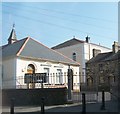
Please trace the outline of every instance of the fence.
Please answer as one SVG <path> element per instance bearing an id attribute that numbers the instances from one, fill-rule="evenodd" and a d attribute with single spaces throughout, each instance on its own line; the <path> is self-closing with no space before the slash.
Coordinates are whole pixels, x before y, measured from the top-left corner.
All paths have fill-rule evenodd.
<path id="1" fill-rule="evenodd" d="M 98 92 L 102 91 L 104 89 L 106 91 L 110 92 L 110 85 L 106 84 L 100 86 L 99 84 L 95 85 L 89 85 L 89 86 L 85 83 L 81 83 L 80 86 L 81 87 L 81 91 L 84 91 L 95 92 L 95 91 Z"/>
<path id="2" fill-rule="evenodd" d="M 41 77 L 34 76 L 34 78 L 31 78 L 31 76 L 28 80 L 30 81 L 26 81 L 25 75 L 21 76 L 16 76 L 16 79 L 11 78 L 7 79 L 3 79 L 3 88 L 11 88 L 24 89 L 43 88 L 41 87 L 46 88 L 60 88 L 67 87 L 68 89 L 68 73 L 66 72 L 62 72 L 58 73 L 47 73 L 41 81 Z M 72 87 L 74 92 L 87 91 L 102 91 L 103 87 L 101 86 L 95 86 L 97 85 L 89 86 L 85 85 L 87 84 L 81 83 L 82 78 L 83 80 L 84 75 L 79 75 L 81 74 L 77 72 L 75 73 L 74 73 L 71 79 L 72 81 Z M 104 90 L 106 91 L 110 91 L 110 86 L 108 85 L 104 85 Z M 16 85 L 13 85 L 14 84 Z"/>
<path id="3" fill-rule="evenodd" d="M 82 92 L 84 93 L 80 92 L 73 92 L 72 95 L 72 99 L 74 103 L 78 103 L 82 102 L 82 94 L 85 93 L 86 95 L 86 102 L 97 102 L 98 100 L 98 93 L 96 92 Z"/>
<path id="4" fill-rule="evenodd" d="M 14 87 L 18 89 L 26 89 L 31 88 L 29 89 L 38 88 L 59 88 L 68 87 L 68 73 L 66 72 L 62 73 L 63 72 L 59 73 L 47 73 L 43 79 L 42 81 L 40 77 L 40 80 L 39 77 L 30 78 L 28 83 L 24 80 L 26 80 L 24 75 L 22 76 L 16 76 L 16 79 L 3 79 L 3 88 L 11 88 L 9 87 L 13 88 Z M 77 73 L 73 74 L 72 79 L 71 77 L 72 85 L 74 87 L 72 87 L 74 91 L 80 91 L 80 81 L 81 75 L 80 77 L 79 73 L 75 72 Z M 15 85 L 12 84 L 17 84 Z M 35 79 L 36 78 L 38 79 Z M 38 81 L 35 81 L 36 80 Z"/>

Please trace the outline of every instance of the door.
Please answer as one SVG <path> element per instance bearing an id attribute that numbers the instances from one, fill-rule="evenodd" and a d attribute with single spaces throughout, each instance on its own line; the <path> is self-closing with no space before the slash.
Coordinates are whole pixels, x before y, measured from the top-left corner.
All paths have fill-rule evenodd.
<path id="1" fill-rule="evenodd" d="M 34 72 L 35 74 L 35 68 L 33 64 L 29 64 L 27 68 L 27 73 L 33 74 Z M 28 89 L 32 89 L 35 88 L 35 84 L 32 80 L 31 83 L 28 83 L 27 86 Z"/>

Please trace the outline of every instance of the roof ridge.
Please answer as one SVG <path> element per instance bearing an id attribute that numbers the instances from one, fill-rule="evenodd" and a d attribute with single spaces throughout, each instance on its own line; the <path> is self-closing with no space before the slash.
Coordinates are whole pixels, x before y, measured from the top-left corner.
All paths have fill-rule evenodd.
<path id="1" fill-rule="evenodd" d="M 105 59 L 110 57 L 113 53 L 112 51 L 110 52 L 99 53 L 96 57 L 91 58 L 87 63 L 90 63 L 95 62 L 95 63 L 99 61 L 100 62 L 105 60 Z"/>
<path id="2" fill-rule="evenodd" d="M 78 39 L 79 38 L 72 38 L 81 42 L 86 42 L 86 41 Z"/>
<path id="3" fill-rule="evenodd" d="M 75 40 L 79 42 L 80 43 L 86 43 L 98 46 L 103 47 L 108 49 L 112 49 L 103 45 L 100 45 L 95 43 L 89 42 L 84 41 L 86 40 L 80 40 L 79 38 L 75 38 L 74 36 L 74 38 L 67 40 L 62 43 L 60 43 L 57 45 L 50 48 L 54 49 L 58 49 L 70 46 L 73 44 L 66 45 L 64 44 L 71 42 L 69 41 Z M 75 45 L 74 42 L 73 45 Z"/>
<path id="4" fill-rule="evenodd" d="M 113 53 L 111 50 L 110 52 L 106 52 L 100 53 L 97 55 L 102 54 L 106 54 Z"/>
<path id="5" fill-rule="evenodd" d="M 16 55 L 19 56 L 22 51 L 24 48 L 26 44 L 30 38 L 31 37 L 27 37 L 23 39 L 26 39 L 24 43 L 17 53 Z M 23 40 L 22 38 L 21 40 Z M 19 39 L 19 41 L 20 41 L 20 40 Z"/>
<path id="6" fill-rule="evenodd" d="M 70 39 L 66 41 L 62 42 L 64 43 L 60 43 L 57 45 L 52 47 L 52 49 L 57 49 L 66 47 L 77 44 L 76 42 L 72 42 L 71 44 L 72 39 L 73 41 L 77 41 L 79 43 L 84 43 L 85 41 L 77 39 L 78 38 L 73 38 L 71 39 Z M 67 44 L 68 43 L 68 45 L 64 45 Z"/>

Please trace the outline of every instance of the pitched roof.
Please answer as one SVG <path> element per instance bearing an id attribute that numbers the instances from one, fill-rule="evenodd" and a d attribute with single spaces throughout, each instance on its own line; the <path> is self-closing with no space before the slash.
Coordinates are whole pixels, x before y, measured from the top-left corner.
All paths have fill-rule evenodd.
<path id="1" fill-rule="evenodd" d="M 14 44 L 9 44 L 2 46 L 2 56 L 3 58 L 11 56 L 16 56 L 19 51 L 27 39 L 27 38 L 20 40 L 13 43 Z"/>
<path id="2" fill-rule="evenodd" d="M 78 65 L 80 64 L 67 57 L 58 52 L 47 47 L 31 38 L 25 38 L 23 39 L 18 41 L 14 43 L 9 45 L 3 46 L 3 51 L 2 49 L 3 54 L 3 58 L 10 56 L 19 56 L 29 58 L 39 59 L 43 60 L 47 60 L 56 62 L 60 62 L 70 64 Z"/>
<path id="3" fill-rule="evenodd" d="M 102 62 L 109 61 L 116 60 L 120 59 L 120 49 L 117 53 L 109 52 L 105 53 L 101 53 L 99 54 L 95 57 L 94 57 L 87 62 L 87 63 L 91 63 Z"/>
<path id="4" fill-rule="evenodd" d="M 70 46 L 82 43 L 89 43 L 87 42 L 85 41 L 74 38 L 72 39 L 71 39 L 62 43 L 57 45 L 51 48 L 54 49 L 58 49 Z M 100 45 L 92 43 L 90 43 L 88 44 L 90 44 L 102 47 L 109 49 L 110 49 L 110 48 Z"/>
<path id="5" fill-rule="evenodd" d="M 113 54 L 114 55 L 110 56 L 103 61 L 107 61 L 116 60 L 120 59 L 120 49 L 117 53 L 113 53 Z"/>
<path id="6" fill-rule="evenodd" d="M 98 62 L 103 61 L 114 54 L 113 52 L 109 52 L 105 53 L 101 53 L 99 54 L 95 57 L 94 57 L 87 62 L 88 63 L 94 63 Z"/>
<path id="7" fill-rule="evenodd" d="M 75 38 L 71 39 L 67 41 L 66 41 L 63 43 L 57 45 L 53 47 L 51 48 L 53 49 L 57 49 L 70 46 L 75 45 L 80 43 L 84 43 L 86 41 L 79 40 Z"/>

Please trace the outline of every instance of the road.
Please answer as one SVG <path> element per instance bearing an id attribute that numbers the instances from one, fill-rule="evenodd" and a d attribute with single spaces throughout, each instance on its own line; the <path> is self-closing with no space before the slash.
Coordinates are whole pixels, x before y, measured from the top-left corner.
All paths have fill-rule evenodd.
<path id="1" fill-rule="evenodd" d="M 69 104 L 54 106 L 45 106 L 45 114 L 50 113 L 64 113 L 62 112 L 67 113 L 81 113 L 82 111 L 82 105 L 81 103 L 77 103 L 75 104 L 71 104 L 67 105 Z M 88 103 L 86 106 L 86 112 L 118 112 L 118 107 L 117 102 L 109 101 L 108 100 L 105 104 L 105 110 L 101 110 L 100 107 L 101 109 L 101 102 L 97 103 Z M 41 108 L 39 107 L 16 107 L 15 110 L 16 113 L 14 114 L 41 114 L 41 110 L 40 112 Z M 1 113 L 4 114 L 9 114 L 11 113 L 3 112 L 5 113 Z"/>

